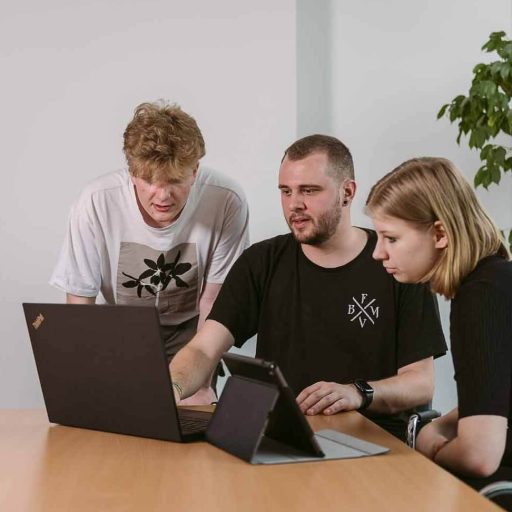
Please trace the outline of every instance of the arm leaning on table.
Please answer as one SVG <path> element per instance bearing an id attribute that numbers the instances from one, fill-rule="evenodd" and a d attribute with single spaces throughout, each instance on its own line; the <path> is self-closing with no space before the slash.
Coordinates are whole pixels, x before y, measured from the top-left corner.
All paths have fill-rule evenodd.
<path id="1" fill-rule="evenodd" d="M 505 417 L 494 415 L 476 415 L 459 419 L 457 408 L 446 415 L 424 427 L 419 434 L 417 441 L 417 449 L 442 466 L 460 475 L 470 477 L 487 477 L 493 474 L 498 468 L 504 452 L 506 443 L 507 421 Z"/>
<path id="2" fill-rule="evenodd" d="M 440 465 L 461 476 L 481 478 L 491 476 L 501 465 L 508 466 L 507 461 L 502 461 L 507 443 L 507 428 L 511 390 L 511 363 L 512 351 L 510 342 L 512 301 L 508 290 L 498 282 L 496 270 L 486 272 L 477 269 L 473 277 L 462 284 L 451 304 L 450 326 L 451 330 L 451 344 L 457 388 L 458 407 L 447 415 L 434 422 L 424 435 L 420 434 L 418 448 Z M 447 436 L 446 443 L 436 443 L 432 449 L 432 441 L 426 442 L 428 434 L 442 428 L 446 431 L 446 425 L 451 425 L 451 436 Z M 510 263 L 487 259 L 488 264 L 499 266 Z"/>
<path id="3" fill-rule="evenodd" d="M 381 380 L 368 382 L 374 388 L 374 398 L 368 410 L 381 413 L 392 414 L 429 402 L 432 398 L 434 385 L 433 378 L 433 358 L 430 357 L 407 365 L 399 369 L 396 376 Z M 318 382 L 306 388 L 298 395 L 297 400 L 302 411 L 309 415 L 323 413 L 328 415 L 340 412 L 358 409 L 362 403 L 362 396 L 353 384 L 342 384 L 331 382 Z"/>
<path id="4" fill-rule="evenodd" d="M 438 315 L 436 299 L 425 285 L 405 285 L 395 282 L 396 330 L 395 344 L 392 349 L 397 357 L 397 367 L 392 376 L 368 382 L 374 389 L 373 400 L 368 411 L 389 415 L 431 402 L 434 389 L 434 378 L 433 357 L 444 354 L 446 347 Z M 309 415 L 322 413 L 333 414 L 343 411 L 358 409 L 362 403 L 362 396 L 352 383 L 318 382 L 302 390 L 297 399 L 302 411 Z M 363 375 L 357 376 L 364 379 L 370 377 Z"/>
<path id="5" fill-rule="evenodd" d="M 178 352 L 169 365 L 172 380 L 175 385 L 175 395 L 177 404 L 183 399 L 193 394 L 200 388 L 213 372 L 223 353 L 233 346 L 234 339 L 229 330 L 223 325 L 213 320 L 206 320 L 203 326 L 186 346 Z"/>

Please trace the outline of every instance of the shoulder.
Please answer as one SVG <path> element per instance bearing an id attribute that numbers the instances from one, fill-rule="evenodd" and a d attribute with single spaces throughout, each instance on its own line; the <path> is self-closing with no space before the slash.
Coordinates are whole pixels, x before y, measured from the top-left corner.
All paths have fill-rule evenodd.
<path id="1" fill-rule="evenodd" d="M 383 271 L 382 263 L 374 259 L 373 259 L 372 255 L 374 251 L 377 241 L 377 235 L 375 231 L 371 229 L 358 226 L 354 226 L 358 229 L 365 233 L 367 237 L 367 239 L 363 249 L 360 254 L 359 257 L 363 258 L 370 259 L 376 264 L 381 267 Z"/>
<path id="2" fill-rule="evenodd" d="M 290 233 L 283 235 L 279 235 L 253 244 L 244 251 L 243 255 L 245 259 L 260 263 L 266 261 L 280 259 L 283 255 L 294 251 L 298 245 L 298 244 Z"/>
<path id="3" fill-rule="evenodd" d="M 129 173 L 128 173 L 127 169 L 121 169 L 100 176 L 89 182 L 82 191 L 77 202 L 80 203 L 86 203 L 110 192 L 115 192 L 129 188 L 131 182 Z"/>
<path id="4" fill-rule="evenodd" d="M 452 303 L 456 304 L 461 301 L 470 297 L 480 300 L 485 297 L 495 296 L 512 304 L 512 262 L 496 255 L 484 258 L 478 263 L 476 267 L 462 282 Z"/>
<path id="5" fill-rule="evenodd" d="M 280 252 L 287 249 L 296 247 L 298 244 L 295 240 L 291 234 L 283 234 L 267 239 L 254 243 L 246 250 L 255 253 L 262 253 L 266 252 L 269 253 Z"/>
<path id="6" fill-rule="evenodd" d="M 294 266 L 290 263 L 293 259 L 294 249 L 298 245 L 291 235 L 280 235 L 253 244 L 243 252 L 234 264 L 230 272 L 230 282 L 237 279 L 240 275 L 251 276 L 253 284 L 267 282 L 268 278 L 283 269 L 290 269 Z"/>
<path id="7" fill-rule="evenodd" d="M 207 193 L 209 192 L 237 198 L 240 203 L 245 203 L 246 199 L 243 190 L 235 180 L 209 167 L 200 166 L 196 180 L 196 186 L 198 190 L 203 193 Z"/>
<path id="8" fill-rule="evenodd" d="M 395 280 L 386 272 L 381 262 L 373 258 L 373 255 L 377 240 L 377 236 L 375 231 L 370 229 L 357 226 L 355 227 L 366 234 L 366 241 L 360 253 L 350 262 L 344 266 L 344 268 L 358 271 L 358 273 L 364 272 L 365 274 L 370 271 L 369 280 L 380 276 L 380 278 L 390 282 Z"/>

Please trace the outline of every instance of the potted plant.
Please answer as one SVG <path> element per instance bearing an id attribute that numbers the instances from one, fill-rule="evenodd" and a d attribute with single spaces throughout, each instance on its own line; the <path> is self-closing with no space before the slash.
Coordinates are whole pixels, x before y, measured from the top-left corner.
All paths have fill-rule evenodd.
<path id="1" fill-rule="evenodd" d="M 512 96 L 512 41 L 505 38 L 505 32 L 493 32 L 481 49 L 489 53 L 495 52 L 499 58 L 487 64 L 481 63 L 474 66 L 472 83 L 467 95 L 458 95 L 449 103 L 442 106 L 438 113 L 437 118 L 448 116 L 451 122 L 458 121 L 458 129 L 457 144 L 463 136 L 467 136 L 468 147 L 479 150 L 482 164 L 474 176 L 474 187 L 483 186 L 486 190 L 492 183 L 499 184 L 503 173 L 512 171 L 512 111 L 510 107 Z M 509 230 L 508 241 L 512 248 L 512 230 Z"/>

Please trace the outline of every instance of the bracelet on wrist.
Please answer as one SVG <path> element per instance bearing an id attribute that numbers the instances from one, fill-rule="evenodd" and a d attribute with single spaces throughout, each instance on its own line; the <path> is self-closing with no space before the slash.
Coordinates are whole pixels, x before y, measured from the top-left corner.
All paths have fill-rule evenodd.
<path id="1" fill-rule="evenodd" d="M 180 399 L 182 398 L 183 394 L 183 389 L 180 384 L 176 383 L 178 382 L 173 382 L 172 384 L 173 388 L 177 390 Z"/>

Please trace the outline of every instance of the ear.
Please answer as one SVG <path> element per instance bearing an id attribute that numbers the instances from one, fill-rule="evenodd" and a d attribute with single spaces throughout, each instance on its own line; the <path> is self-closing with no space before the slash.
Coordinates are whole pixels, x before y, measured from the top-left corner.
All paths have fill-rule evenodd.
<path id="1" fill-rule="evenodd" d="M 344 207 L 350 204 L 354 198 L 356 191 L 357 186 L 354 180 L 346 180 L 342 182 L 340 189 L 341 202 Z"/>
<path id="2" fill-rule="evenodd" d="M 445 249 L 448 245 L 448 239 L 446 231 L 440 220 L 434 222 L 433 226 L 435 243 L 435 248 L 440 249 Z"/>
<path id="3" fill-rule="evenodd" d="M 199 163 L 198 161 L 193 169 L 192 174 L 192 178 L 191 185 L 195 182 L 197 175 L 199 167 Z"/>

